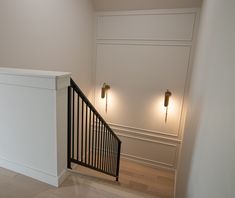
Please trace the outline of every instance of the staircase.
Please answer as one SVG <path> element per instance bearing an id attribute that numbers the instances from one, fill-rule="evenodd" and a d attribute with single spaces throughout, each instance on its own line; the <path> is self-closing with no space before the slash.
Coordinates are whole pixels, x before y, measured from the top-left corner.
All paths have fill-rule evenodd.
<path id="1" fill-rule="evenodd" d="M 68 165 L 67 165 L 69 169 L 72 169 L 72 163 L 84 166 L 92 169 L 115 177 L 117 182 L 119 177 L 120 156 L 121 146 L 121 141 L 97 111 L 74 81 L 71 79 L 70 85 L 68 89 Z"/>

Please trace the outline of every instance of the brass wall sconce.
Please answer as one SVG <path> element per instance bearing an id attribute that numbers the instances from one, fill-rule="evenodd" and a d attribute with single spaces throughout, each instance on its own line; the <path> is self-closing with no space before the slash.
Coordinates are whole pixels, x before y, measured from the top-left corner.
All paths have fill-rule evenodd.
<path id="1" fill-rule="evenodd" d="M 101 97 L 102 99 L 106 98 L 106 101 L 105 110 L 107 114 L 108 102 L 108 90 L 110 89 L 110 85 L 109 85 L 105 83 L 104 83 L 101 89 Z"/>
<path id="2" fill-rule="evenodd" d="M 168 109 L 170 96 L 173 94 L 167 89 L 166 93 L 165 91 L 164 105 L 166 107 L 165 122 L 166 123 L 167 122 L 168 114 Z"/>

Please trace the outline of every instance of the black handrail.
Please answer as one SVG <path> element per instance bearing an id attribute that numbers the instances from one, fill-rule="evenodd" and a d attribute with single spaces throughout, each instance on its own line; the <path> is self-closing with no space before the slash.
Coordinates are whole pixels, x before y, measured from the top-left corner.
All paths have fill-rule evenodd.
<path id="1" fill-rule="evenodd" d="M 106 174 L 113 176 L 115 176 L 117 181 L 119 176 L 120 158 L 121 146 L 121 142 L 117 135 L 113 131 L 98 112 L 85 95 L 73 80 L 71 79 L 71 84 L 68 89 L 68 168 L 72 169 L 71 168 L 71 163 L 74 163 L 85 166 Z"/>

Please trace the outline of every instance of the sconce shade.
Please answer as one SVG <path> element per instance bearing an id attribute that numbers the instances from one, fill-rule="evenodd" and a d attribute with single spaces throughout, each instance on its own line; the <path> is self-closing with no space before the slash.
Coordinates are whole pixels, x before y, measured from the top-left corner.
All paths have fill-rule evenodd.
<path id="1" fill-rule="evenodd" d="M 169 103 L 169 99 L 172 94 L 168 89 L 165 93 L 164 106 L 167 107 L 168 107 Z"/>
<path id="2" fill-rule="evenodd" d="M 108 84 L 104 83 L 101 90 L 101 98 L 105 98 L 106 94 L 106 93 L 110 88 L 110 86 Z"/>
<path id="3" fill-rule="evenodd" d="M 105 98 L 105 89 L 106 88 L 102 87 L 101 92 L 101 98 Z"/>
<path id="4" fill-rule="evenodd" d="M 165 93 L 164 106 L 166 107 L 165 122 L 166 124 L 167 122 L 168 113 L 169 99 L 172 94 L 167 88 L 167 91 Z"/>
<path id="5" fill-rule="evenodd" d="M 108 91 L 110 88 L 110 86 L 108 84 L 104 83 L 101 89 L 101 97 L 102 99 L 106 98 L 106 101 L 105 110 L 107 114 L 108 104 Z"/>

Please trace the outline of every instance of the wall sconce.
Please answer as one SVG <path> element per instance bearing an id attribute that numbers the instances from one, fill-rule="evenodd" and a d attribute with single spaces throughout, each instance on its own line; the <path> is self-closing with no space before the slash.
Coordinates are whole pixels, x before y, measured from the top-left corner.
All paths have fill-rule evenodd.
<path id="1" fill-rule="evenodd" d="M 108 90 L 110 89 L 110 85 L 109 85 L 105 83 L 104 83 L 101 89 L 101 97 L 102 99 L 106 98 L 106 101 L 105 110 L 107 114 L 108 102 Z"/>
<path id="2" fill-rule="evenodd" d="M 164 105 L 166 107 L 165 122 L 166 123 L 167 122 L 168 112 L 169 101 L 170 97 L 172 94 L 167 88 L 167 91 L 165 92 Z"/>

